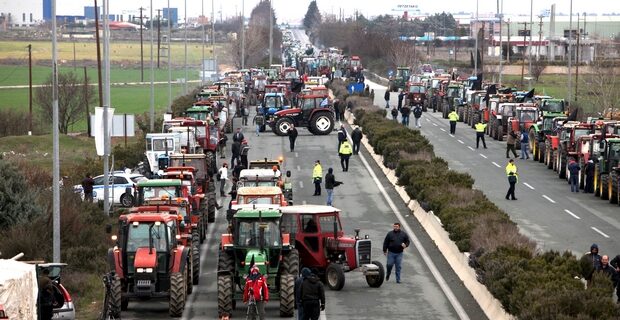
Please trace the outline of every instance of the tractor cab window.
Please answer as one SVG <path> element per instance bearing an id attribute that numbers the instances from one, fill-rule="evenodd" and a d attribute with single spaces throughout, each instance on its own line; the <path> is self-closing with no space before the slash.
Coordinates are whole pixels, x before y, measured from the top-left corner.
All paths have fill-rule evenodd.
<path id="1" fill-rule="evenodd" d="M 318 226 L 314 215 L 301 215 L 301 226 L 305 235 L 303 241 L 306 246 L 312 250 L 310 251 L 317 252 L 319 249 L 319 238 L 316 234 L 318 231 Z"/>
<path id="2" fill-rule="evenodd" d="M 257 220 L 244 220 L 239 223 L 238 230 L 237 245 L 242 246 L 259 246 L 260 230 L 261 225 L 264 226 L 264 246 L 280 246 L 280 229 L 277 221 L 264 221 L 260 222 Z"/>
<path id="3" fill-rule="evenodd" d="M 609 143 L 609 159 L 619 159 L 620 157 L 620 143 Z"/>
<path id="4" fill-rule="evenodd" d="M 277 105 L 277 97 L 273 96 L 269 96 L 265 98 L 265 106 L 268 108 L 275 108 Z"/>
<path id="5" fill-rule="evenodd" d="M 277 202 L 274 202 L 274 197 L 268 197 L 264 196 L 258 197 L 251 197 L 245 196 L 244 199 L 246 204 L 272 204 Z"/>
<path id="6" fill-rule="evenodd" d="M 579 138 L 580 136 L 587 135 L 591 132 L 590 131 L 589 129 L 576 129 L 575 132 L 574 136 L 575 140 Z"/>
<path id="7" fill-rule="evenodd" d="M 320 229 L 322 233 L 333 233 L 334 229 L 334 222 L 336 222 L 337 226 L 337 231 L 341 231 L 341 227 L 338 220 L 336 219 L 335 215 L 323 215 L 325 216 L 320 216 L 319 219 Z"/>
<path id="8" fill-rule="evenodd" d="M 143 197 L 144 199 L 151 198 L 160 198 L 163 196 L 167 196 L 165 197 L 171 198 L 180 196 L 177 187 L 173 186 L 168 186 L 170 187 L 143 187 L 142 189 Z"/>
<path id="9" fill-rule="evenodd" d="M 297 233 L 298 230 L 297 215 L 285 214 L 282 216 L 281 225 L 281 231 L 284 233 L 289 233 L 293 234 Z"/>
<path id="10" fill-rule="evenodd" d="M 171 221 L 167 223 L 167 227 L 168 231 L 166 234 L 168 243 L 171 248 L 175 246 L 176 236 L 176 225 L 174 221 Z M 187 214 L 184 208 L 180 208 L 180 213 L 184 216 Z M 182 210 L 185 213 L 181 213 Z"/>
<path id="11" fill-rule="evenodd" d="M 314 108 L 314 99 L 305 99 L 303 100 L 302 109 L 304 109 L 305 110 Z"/>
<path id="12" fill-rule="evenodd" d="M 154 249 L 159 252 L 165 252 L 167 249 L 167 244 L 169 241 L 165 226 L 149 223 L 130 224 L 127 240 L 127 252 L 135 252 L 139 248 L 149 248 L 149 242 L 152 238 L 152 244 Z"/>
<path id="13" fill-rule="evenodd" d="M 534 110 L 521 110 L 520 113 L 520 122 L 530 122 L 535 121 L 535 120 L 537 117 L 537 112 Z"/>
<path id="14" fill-rule="evenodd" d="M 155 151 L 173 151 L 174 147 L 174 143 L 173 139 L 153 139 L 151 140 L 147 140 L 147 149 L 148 147 L 148 142 L 152 140 L 152 149 L 148 150 Z"/>
<path id="15" fill-rule="evenodd" d="M 543 105 L 542 111 L 556 112 L 563 112 L 564 110 L 564 101 L 546 101 Z"/>

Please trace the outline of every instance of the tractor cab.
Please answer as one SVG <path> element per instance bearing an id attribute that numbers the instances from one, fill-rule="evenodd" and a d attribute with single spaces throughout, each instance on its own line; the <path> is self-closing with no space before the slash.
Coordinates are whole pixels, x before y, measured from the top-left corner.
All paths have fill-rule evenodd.
<path id="1" fill-rule="evenodd" d="M 299 252 L 301 266 L 317 270 L 320 276 L 324 276 L 328 286 L 333 290 L 339 290 L 343 288 L 345 279 L 344 273 L 355 270 L 361 271 L 366 278 L 367 283 L 372 287 L 380 287 L 385 277 L 383 267 L 380 262 L 371 260 L 371 240 L 366 236 L 362 239 L 359 234 L 359 228 L 354 236 L 345 236 L 340 219 L 340 210 L 331 206 L 315 205 L 299 205 L 293 206 L 281 207 L 282 217 L 282 229 L 290 233 L 295 242 L 295 247 Z"/>
<path id="2" fill-rule="evenodd" d="M 256 187 L 241 187 L 237 189 L 237 199 L 232 201 L 232 205 L 233 211 L 247 205 L 251 206 L 258 205 L 262 205 L 271 208 L 275 208 L 288 205 L 288 203 L 284 197 L 281 188 L 277 186 L 260 186 Z"/>
<path id="3" fill-rule="evenodd" d="M 300 95 L 298 106 L 289 109 L 277 111 L 274 115 L 274 120 L 271 126 L 274 132 L 278 135 L 282 136 L 287 135 L 288 131 L 292 124 L 298 127 L 307 127 L 312 134 L 319 135 L 327 135 L 333 130 L 334 124 L 334 112 L 331 103 L 327 97 L 323 95 L 317 95 L 312 94 L 308 95 Z"/>
<path id="4" fill-rule="evenodd" d="M 513 130 L 517 131 L 528 130 L 536 122 L 539 117 L 539 109 L 535 104 L 531 103 L 525 103 L 519 104 L 516 108 L 516 116 L 513 120 L 511 126 Z"/>
<path id="5" fill-rule="evenodd" d="M 211 102 L 207 102 L 210 104 L 200 105 L 196 104 L 185 111 L 185 115 L 190 118 L 192 118 L 196 120 L 200 120 L 207 121 L 211 119 L 215 121 L 217 117 L 216 116 L 211 105 Z"/>
<path id="6" fill-rule="evenodd" d="M 543 113 L 547 112 L 556 113 L 563 113 L 567 110 L 565 100 L 563 99 L 542 99 L 541 103 L 540 104 L 540 109 Z"/>
<path id="7" fill-rule="evenodd" d="M 146 142 L 146 149 L 145 153 L 149 166 L 149 170 L 151 174 L 156 173 L 160 170 L 163 170 L 168 167 L 170 154 L 181 153 L 181 133 L 175 132 L 177 133 L 147 133 L 145 138 Z"/>
<path id="8" fill-rule="evenodd" d="M 202 154 L 174 154 L 170 156 L 170 164 L 169 169 L 173 168 L 178 171 L 179 170 L 191 170 L 195 176 L 196 180 L 197 187 L 202 189 L 200 193 L 206 193 L 206 184 L 204 187 L 203 185 L 208 182 L 210 169 L 208 164 L 206 155 Z"/>
<path id="9" fill-rule="evenodd" d="M 606 138 L 600 141 L 596 149 L 598 157 L 595 161 L 596 165 L 595 174 L 595 183 L 594 181 L 595 194 L 601 197 L 601 199 L 607 200 L 611 203 L 620 203 L 620 194 L 619 190 L 620 184 L 620 138 L 615 137 L 613 138 Z"/>
<path id="10" fill-rule="evenodd" d="M 409 67 L 403 66 L 399 66 L 401 67 L 397 67 L 396 74 L 390 77 L 390 82 L 388 87 L 391 91 L 395 92 L 399 89 L 404 89 L 406 85 L 409 81 L 411 76 L 411 70 Z"/>
<path id="11" fill-rule="evenodd" d="M 419 105 L 423 105 L 426 99 L 426 93 L 427 91 L 425 85 L 419 82 L 417 83 L 407 83 L 406 89 L 407 93 L 406 104 L 410 106 Z"/>
<path id="12" fill-rule="evenodd" d="M 182 182 L 180 179 L 156 179 L 154 180 L 139 181 L 137 185 L 137 194 L 135 198 L 138 206 L 147 203 L 152 200 L 157 200 L 181 197 L 186 197 L 189 195 L 184 190 Z"/>

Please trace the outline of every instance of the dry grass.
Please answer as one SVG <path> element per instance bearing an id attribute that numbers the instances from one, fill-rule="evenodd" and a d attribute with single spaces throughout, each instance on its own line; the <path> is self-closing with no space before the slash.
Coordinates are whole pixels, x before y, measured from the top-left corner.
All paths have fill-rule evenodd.
<path id="1" fill-rule="evenodd" d="M 485 214 L 471 218 L 476 226 L 472 232 L 470 240 L 471 252 L 475 252 L 479 250 L 486 252 L 493 252 L 499 247 L 513 247 L 527 250 L 533 255 L 536 249 L 536 243 L 527 237 L 519 233 L 518 227 L 514 223 L 506 221 L 496 214 Z"/>

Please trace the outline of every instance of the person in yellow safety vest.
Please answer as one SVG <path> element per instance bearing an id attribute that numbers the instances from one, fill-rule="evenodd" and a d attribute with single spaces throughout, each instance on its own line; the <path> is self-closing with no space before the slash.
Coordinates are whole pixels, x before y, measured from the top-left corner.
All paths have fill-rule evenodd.
<path id="1" fill-rule="evenodd" d="M 505 197 L 506 200 L 509 200 L 509 196 L 511 200 L 518 200 L 515 196 L 515 186 L 518 181 L 518 178 L 517 167 L 514 163 L 514 159 L 510 159 L 505 169 L 509 184 L 509 188 L 507 193 Z"/>
<path id="2" fill-rule="evenodd" d="M 455 133 L 456 126 L 457 122 L 459 119 L 459 117 L 456 111 L 452 110 L 448 115 L 448 117 L 450 124 L 450 134 L 454 135 Z"/>
<path id="3" fill-rule="evenodd" d="M 478 150 L 480 140 L 482 140 L 483 145 L 486 150 L 487 148 L 484 137 L 487 124 L 482 122 L 477 122 L 479 123 L 475 124 L 476 138 L 476 147 Z"/>
<path id="4" fill-rule="evenodd" d="M 319 196 L 321 195 L 321 191 L 322 175 L 323 177 L 322 171 L 322 167 L 320 161 L 321 160 L 316 160 L 315 163 L 312 176 L 313 182 L 315 186 L 315 191 L 313 195 L 314 196 Z"/>
<path id="5" fill-rule="evenodd" d="M 349 159 L 352 153 L 352 148 L 348 140 L 344 140 L 340 145 L 339 150 L 339 155 L 341 159 L 341 165 L 344 172 L 347 172 L 348 170 L 349 163 Z"/>

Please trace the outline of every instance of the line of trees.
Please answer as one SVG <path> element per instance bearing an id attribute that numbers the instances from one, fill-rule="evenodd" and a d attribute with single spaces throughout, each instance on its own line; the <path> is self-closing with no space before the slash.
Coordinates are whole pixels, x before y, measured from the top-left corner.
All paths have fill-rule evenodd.
<path id="1" fill-rule="evenodd" d="M 280 60 L 279 49 L 281 45 L 282 35 L 277 26 L 277 18 L 272 7 L 270 12 L 270 0 L 261 0 L 257 6 L 253 8 L 245 33 L 245 67 L 264 66 L 268 67 L 269 45 L 269 35 L 270 29 L 269 25 L 270 19 L 269 15 L 273 15 L 273 46 L 274 50 L 273 59 L 274 63 Z M 241 68 L 242 44 L 241 32 L 242 22 L 241 16 L 236 19 L 238 30 L 236 38 L 231 41 L 232 51 L 234 55 L 234 62 L 238 68 Z"/>

